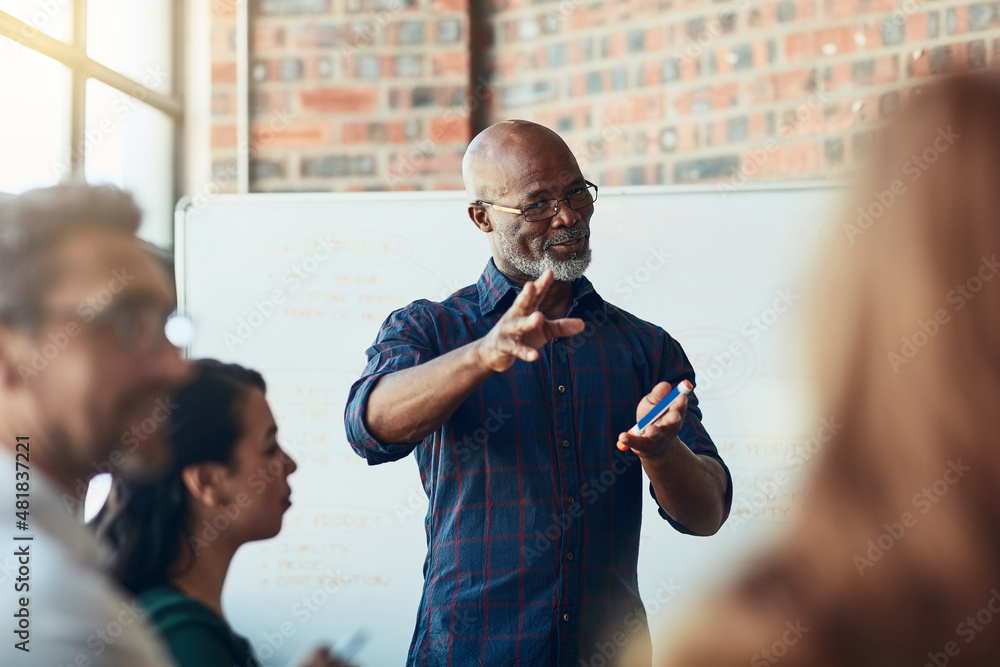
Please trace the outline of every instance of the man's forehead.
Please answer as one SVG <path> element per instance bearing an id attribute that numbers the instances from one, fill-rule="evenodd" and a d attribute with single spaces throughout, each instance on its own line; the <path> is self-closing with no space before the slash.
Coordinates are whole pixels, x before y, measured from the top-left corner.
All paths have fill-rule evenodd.
<path id="1" fill-rule="evenodd" d="M 143 292 L 154 298 L 172 302 L 174 298 L 173 291 L 165 273 L 136 237 L 127 233 L 105 230 L 92 230 L 68 236 L 52 249 L 51 259 L 55 270 L 54 281 L 49 294 L 52 299 L 74 295 L 82 299 L 95 290 L 110 289 L 115 293 L 126 292 Z"/>

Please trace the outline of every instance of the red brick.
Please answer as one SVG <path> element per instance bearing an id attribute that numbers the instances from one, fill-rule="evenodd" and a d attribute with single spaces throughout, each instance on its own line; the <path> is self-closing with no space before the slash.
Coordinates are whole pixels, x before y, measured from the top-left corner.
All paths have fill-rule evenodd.
<path id="1" fill-rule="evenodd" d="M 676 151 L 678 152 L 694 150 L 698 148 L 700 139 L 699 130 L 697 124 L 687 124 L 677 127 L 677 144 Z"/>
<path id="2" fill-rule="evenodd" d="M 234 61 L 227 61 L 225 62 L 217 62 L 212 64 L 212 69 L 211 80 L 213 85 L 220 84 L 235 84 L 237 77 L 237 63 Z"/>
<path id="3" fill-rule="evenodd" d="M 460 180 L 452 180 L 448 181 L 435 181 L 431 186 L 430 190 L 443 191 L 464 190 L 464 183 Z"/>
<path id="4" fill-rule="evenodd" d="M 758 77 L 748 84 L 746 88 L 746 92 L 748 96 L 748 103 L 752 105 L 763 104 L 772 102 L 778 99 L 778 87 L 777 83 L 778 79 L 777 75 L 768 75 Z"/>
<path id="5" fill-rule="evenodd" d="M 716 76 L 724 76 L 730 74 L 734 71 L 733 64 L 729 61 L 728 57 L 731 52 L 729 48 L 718 48 L 713 50 L 716 64 Z"/>
<path id="6" fill-rule="evenodd" d="M 432 0 L 431 5 L 436 12 L 467 12 L 468 6 L 468 0 Z"/>
<path id="7" fill-rule="evenodd" d="M 964 34 L 968 32 L 968 5 L 962 5 L 955 7 L 957 22 L 957 28 L 956 35 Z M 946 20 L 945 10 L 942 10 L 942 20 Z"/>
<path id="8" fill-rule="evenodd" d="M 317 121 L 298 121 L 283 125 L 270 122 L 251 125 L 251 142 L 256 147 L 281 148 L 298 148 L 314 146 L 323 146 L 331 144 L 331 128 L 329 122 Z"/>
<path id="9" fill-rule="evenodd" d="M 655 26 L 645 30 L 644 37 L 644 51 L 648 52 L 661 49 L 664 47 L 664 34 L 661 26 Z"/>
<path id="10" fill-rule="evenodd" d="M 815 173 L 819 167 L 819 146 L 817 142 L 811 141 L 806 143 L 792 144 L 779 144 L 778 149 L 770 154 L 760 167 L 760 175 L 772 177 L 779 176 L 790 176 L 794 178 L 800 178 L 805 175 Z"/>
<path id="11" fill-rule="evenodd" d="M 270 26 L 254 26 L 251 32 L 250 47 L 253 52 L 257 52 L 265 50 L 274 50 L 283 48 L 285 44 L 285 33 L 283 28 Z"/>
<path id="12" fill-rule="evenodd" d="M 212 149 L 234 147 L 237 145 L 237 130 L 236 125 L 216 125 L 211 128 L 211 145 Z"/>
<path id="13" fill-rule="evenodd" d="M 711 134 L 712 138 L 711 146 L 720 146 L 728 144 L 727 127 L 727 121 L 724 119 L 718 119 L 711 122 L 712 130 Z"/>
<path id="14" fill-rule="evenodd" d="M 688 90 L 689 91 L 680 91 L 673 96 L 672 105 L 680 114 L 686 115 L 691 113 L 693 98 L 692 92 Z"/>
<path id="15" fill-rule="evenodd" d="M 737 105 L 739 94 L 739 88 L 736 82 L 723 83 L 712 87 L 711 92 L 712 108 L 717 109 L 723 109 L 732 107 Z"/>
<path id="16" fill-rule="evenodd" d="M 875 77 L 873 83 L 878 84 L 890 83 L 896 81 L 899 77 L 899 63 L 898 56 L 893 55 L 881 57 L 876 60 Z M 953 48 L 953 54 L 954 56 L 957 50 Z"/>
<path id="17" fill-rule="evenodd" d="M 688 80 L 696 78 L 699 76 L 698 71 L 698 61 L 691 58 L 682 58 L 679 63 L 679 68 L 680 78 L 683 80 Z"/>
<path id="18" fill-rule="evenodd" d="M 924 40 L 929 38 L 928 31 L 928 15 L 924 13 L 922 14 L 916 14 L 908 16 L 905 20 L 905 35 L 907 41 L 911 41 Z"/>
<path id="19" fill-rule="evenodd" d="M 468 117 L 455 115 L 435 117 L 430 119 L 429 126 L 429 137 L 432 142 L 439 143 L 468 142 L 470 138 L 469 135 L 470 130 L 469 126 Z"/>
<path id="20" fill-rule="evenodd" d="M 825 56 L 823 48 L 830 43 L 836 46 L 836 55 L 852 52 L 856 50 L 856 44 L 854 38 L 855 30 L 853 26 L 843 26 L 835 28 L 824 29 L 811 32 L 788 35 L 785 41 L 785 52 L 790 61 L 821 57 Z"/>
<path id="21" fill-rule="evenodd" d="M 840 62 L 830 67 L 831 77 L 824 82 L 824 86 L 827 91 L 833 91 L 838 90 L 844 87 L 848 87 L 860 84 L 867 84 L 871 83 L 871 79 L 855 80 L 853 70 L 852 64 L 847 62 Z"/>
<path id="22" fill-rule="evenodd" d="M 261 108 L 263 112 L 267 114 L 284 113 L 289 113 L 289 106 L 288 102 L 289 98 L 288 93 L 283 90 L 276 90 L 264 92 L 254 92 L 254 105 Z"/>
<path id="23" fill-rule="evenodd" d="M 304 111 L 321 113 L 340 112 L 367 112 L 376 110 L 376 91 L 371 88 L 321 88 L 310 90 L 304 90 L 300 92 L 301 105 Z"/>
<path id="24" fill-rule="evenodd" d="M 767 128 L 767 113 L 757 113 L 748 115 L 748 139 L 755 141 L 762 140 L 768 135 Z"/>
<path id="25" fill-rule="evenodd" d="M 624 33 L 620 32 L 616 32 L 609 35 L 609 56 L 612 58 L 620 58 L 626 53 L 626 39 Z"/>
<path id="26" fill-rule="evenodd" d="M 822 12 L 824 17 L 831 18 L 841 18 L 850 16 L 855 13 L 855 0 L 822 0 Z M 799 2 L 798 8 L 801 8 L 804 3 Z M 802 17 L 797 14 L 796 18 L 801 21 Z"/>
<path id="27" fill-rule="evenodd" d="M 432 55 L 433 76 L 467 76 L 469 72 L 469 52 L 465 50 L 436 53 Z"/>
<path id="28" fill-rule="evenodd" d="M 368 121 L 350 121 L 343 123 L 341 135 L 341 143 L 345 145 L 354 145 L 364 143 L 368 141 L 368 134 L 367 130 L 368 126 Z"/>

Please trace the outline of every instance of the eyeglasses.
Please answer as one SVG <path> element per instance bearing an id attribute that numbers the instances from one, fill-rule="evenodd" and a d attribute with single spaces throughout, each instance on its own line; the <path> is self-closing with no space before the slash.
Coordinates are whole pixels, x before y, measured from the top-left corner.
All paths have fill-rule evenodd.
<path id="1" fill-rule="evenodd" d="M 531 204 L 521 209 L 507 207 L 480 200 L 472 203 L 479 205 L 489 206 L 499 210 L 524 216 L 526 222 L 537 222 L 551 219 L 559 213 L 559 203 L 566 202 L 570 209 L 577 210 L 582 209 L 592 205 L 596 201 L 598 194 L 598 188 L 595 184 L 585 181 L 587 185 L 570 191 L 564 199 L 556 199 L 542 200 Z"/>
<path id="2" fill-rule="evenodd" d="M 21 316 L 12 319 L 32 330 L 47 321 L 73 321 L 79 319 L 84 326 L 93 326 L 108 331 L 115 342 L 130 353 L 139 356 L 146 356 L 157 350 L 164 340 L 179 348 L 187 346 L 192 339 L 193 325 L 188 316 L 175 310 L 165 309 L 162 304 L 139 300 L 122 302 L 103 309 L 88 321 L 82 319 L 78 309 L 48 309 L 27 307 L 19 309 Z"/>

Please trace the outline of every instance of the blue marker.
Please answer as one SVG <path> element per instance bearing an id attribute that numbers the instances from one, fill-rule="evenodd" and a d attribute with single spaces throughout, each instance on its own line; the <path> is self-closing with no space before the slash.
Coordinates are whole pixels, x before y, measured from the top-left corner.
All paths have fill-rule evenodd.
<path id="1" fill-rule="evenodd" d="M 692 385 L 688 380 L 684 380 L 676 386 L 651 410 L 634 426 L 630 429 L 630 433 L 637 435 L 641 435 L 642 430 L 648 425 L 652 423 L 666 412 L 671 404 L 678 396 L 690 394 L 693 389 Z"/>

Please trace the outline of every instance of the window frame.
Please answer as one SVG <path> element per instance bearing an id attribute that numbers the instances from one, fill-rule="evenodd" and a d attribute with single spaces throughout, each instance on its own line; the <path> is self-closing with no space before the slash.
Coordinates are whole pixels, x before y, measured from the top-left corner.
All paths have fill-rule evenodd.
<path id="1" fill-rule="evenodd" d="M 185 180 L 184 135 L 185 106 L 180 92 L 184 89 L 183 52 L 177 45 L 184 43 L 183 0 L 168 0 L 171 12 L 172 36 L 170 43 L 172 76 L 170 94 L 164 94 L 153 90 L 125 75 L 91 58 L 87 52 L 87 0 L 72 0 L 73 21 L 71 41 L 65 42 L 49 35 L 0 9 L 0 37 L 8 38 L 41 55 L 66 66 L 71 72 L 70 120 L 69 145 L 66 152 L 70 161 L 70 169 L 64 180 L 85 181 L 85 151 L 74 151 L 74 147 L 84 144 L 86 128 L 86 98 L 87 80 L 93 79 L 133 98 L 140 103 L 164 113 L 173 125 L 173 200 L 178 201 Z"/>

